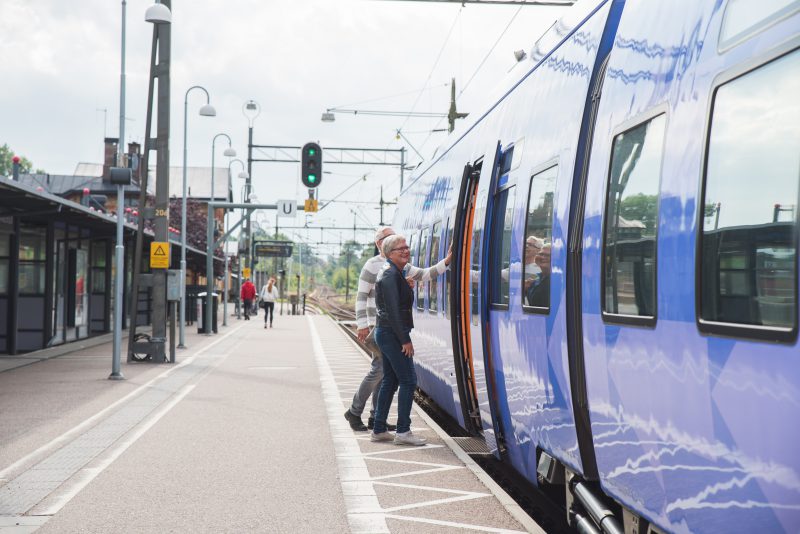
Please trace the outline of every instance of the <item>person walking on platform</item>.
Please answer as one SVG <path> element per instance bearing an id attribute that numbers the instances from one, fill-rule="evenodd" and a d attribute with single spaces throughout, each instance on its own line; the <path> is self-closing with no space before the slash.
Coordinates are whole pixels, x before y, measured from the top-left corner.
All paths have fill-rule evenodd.
<path id="1" fill-rule="evenodd" d="M 374 333 L 369 330 L 375 323 L 376 308 L 375 303 L 375 284 L 377 275 L 386 261 L 381 249 L 384 239 L 396 234 L 391 227 L 379 227 L 376 232 L 374 241 L 379 253 L 365 263 L 360 274 L 355 308 L 357 325 L 357 334 L 360 341 L 366 343 L 372 358 L 370 368 L 355 394 L 352 403 L 344 415 L 353 430 L 360 431 L 372 430 L 374 423 L 378 392 L 383 376 L 383 365 L 381 352 L 374 339 Z M 424 269 L 410 265 L 406 265 L 405 274 L 406 278 L 416 281 L 426 281 L 445 272 L 450 261 L 451 255 L 449 251 L 444 260 L 434 266 Z M 370 396 L 372 396 L 372 405 L 367 426 L 363 424 L 361 417 Z M 394 425 L 387 425 L 389 430 L 395 430 Z"/>
<path id="2" fill-rule="evenodd" d="M 274 309 L 275 303 L 279 296 L 275 278 L 271 277 L 268 282 L 268 283 L 263 286 L 259 295 L 265 312 L 264 323 L 264 327 L 266 330 L 268 323 L 271 329 L 274 316 Z"/>
<path id="3" fill-rule="evenodd" d="M 256 294 L 256 290 L 255 287 L 248 277 L 243 284 L 241 288 L 240 295 L 243 302 L 245 320 L 250 320 L 250 311 L 252 306 L 253 300 Z"/>
<path id="4" fill-rule="evenodd" d="M 397 445 L 407 445 L 420 446 L 426 443 L 426 438 L 414 436 L 410 429 L 410 413 L 417 380 L 413 359 L 414 348 L 409 334 L 414 327 L 412 311 L 414 294 L 403 272 L 410 258 L 410 248 L 402 235 L 392 235 L 383 240 L 382 252 L 387 260 L 376 278 L 376 311 L 377 317 L 374 336 L 383 356 L 383 368 L 384 374 L 378 394 L 378 400 L 373 432 L 370 439 L 375 442 L 392 441 Z M 394 436 L 388 431 L 387 418 L 394 394 L 398 390 L 398 405 L 397 431 Z"/>

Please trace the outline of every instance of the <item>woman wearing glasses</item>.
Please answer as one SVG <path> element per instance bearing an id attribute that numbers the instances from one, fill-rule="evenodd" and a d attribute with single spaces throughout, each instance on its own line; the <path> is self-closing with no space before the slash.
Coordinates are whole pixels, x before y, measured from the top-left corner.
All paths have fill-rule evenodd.
<path id="1" fill-rule="evenodd" d="M 414 349 L 410 337 L 410 332 L 413 327 L 412 307 L 413 301 L 413 292 L 402 273 L 410 258 L 410 250 L 403 235 L 392 235 L 385 238 L 382 244 L 383 255 L 387 258 L 386 264 L 379 273 L 376 282 L 376 301 L 377 315 L 375 333 L 375 340 L 382 352 L 384 374 L 378 395 L 378 401 L 371 441 L 392 441 L 398 445 L 424 445 L 427 439 L 414 436 L 410 429 L 410 413 L 417 379 L 413 361 Z M 399 385 L 397 430 L 394 436 L 386 430 L 386 422 L 394 394 Z"/>

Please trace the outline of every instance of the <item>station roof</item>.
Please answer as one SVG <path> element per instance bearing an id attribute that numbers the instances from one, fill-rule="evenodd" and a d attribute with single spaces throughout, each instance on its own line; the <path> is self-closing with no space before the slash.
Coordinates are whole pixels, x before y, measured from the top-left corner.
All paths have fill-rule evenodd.
<path id="1" fill-rule="evenodd" d="M 211 167 L 187 167 L 187 190 L 189 198 L 204 199 L 209 199 L 211 195 Z M 214 198 L 218 200 L 224 200 L 228 198 L 227 186 L 228 182 L 228 168 L 216 166 L 214 170 L 215 183 L 214 188 Z M 182 197 L 182 190 L 183 170 L 182 166 L 170 166 L 169 171 L 169 197 Z M 75 176 L 93 176 L 100 177 L 103 173 L 103 164 L 81 162 L 77 165 L 75 171 Z M 149 194 L 155 194 L 155 182 L 154 177 L 156 173 L 155 166 L 150 166 L 150 178 L 147 189 Z M 96 178 L 101 181 L 101 178 Z"/>
<path id="2" fill-rule="evenodd" d="M 56 220 L 89 228 L 100 236 L 114 235 L 117 221 L 116 217 L 110 214 L 106 214 L 61 197 L 54 193 L 37 190 L 38 185 L 34 186 L 7 178 L 0 177 L 0 218 L 7 217 L 23 217 L 27 220 L 43 224 Z M 125 231 L 133 235 L 137 230 L 137 225 L 127 222 L 123 224 Z M 204 256 L 206 252 L 187 245 L 187 251 Z M 170 241 L 175 244 L 179 244 L 180 240 L 175 236 L 169 236 Z M 150 240 L 154 237 L 153 232 L 146 229 L 145 234 Z M 215 260 L 222 262 L 222 258 L 215 256 Z"/>

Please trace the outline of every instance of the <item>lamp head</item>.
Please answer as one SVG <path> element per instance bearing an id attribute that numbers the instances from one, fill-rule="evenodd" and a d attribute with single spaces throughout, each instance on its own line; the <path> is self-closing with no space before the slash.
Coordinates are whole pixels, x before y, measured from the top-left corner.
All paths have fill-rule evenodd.
<path id="1" fill-rule="evenodd" d="M 146 10 L 145 15 L 145 21 L 156 24 L 171 24 L 171 12 L 169 8 L 164 5 L 159 3 L 155 3 Z"/>
<path id="2" fill-rule="evenodd" d="M 335 116 L 333 112 L 328 111 L 322 113 L 321 120 L 323 122 L 334 122 L 335 120 Z"/>
<path id="3" fill-rule="evenodd" d="M 238 177 L 245 180 L 249 178 L 249 174 L 247 172 L 243 171 L 238 174 Z"/>
<path id="4" fill-rule="evenodd" d="M 200 108 L 199 113 L 202 116 L 209 116 L 211 117 L 216 116 L 216 111 L 214 107 L 210 104 L 206 104 Z"/>
<path id="5" fill-rule="evenodd" d="M 527 56 L 526 52 L 521 49 L 519 50 L 514 51 L 514 56 L 517 62 L 524 60 Z"/>
<path id="6" fill-rule="evenodd" d="M 223 155 L 227 157 L 234 157 L 237 155 L 236 150 L 231 147 L 227 147 L 224 151 Z"/>

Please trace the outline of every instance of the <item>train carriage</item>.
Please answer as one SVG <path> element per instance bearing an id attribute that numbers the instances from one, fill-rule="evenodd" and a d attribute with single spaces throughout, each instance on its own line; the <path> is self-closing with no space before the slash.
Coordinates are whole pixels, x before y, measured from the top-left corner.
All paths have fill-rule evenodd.
<path id="1" fill-rule="evenodd" d="M 415 265 L 433 265 L 453 247 L 453 261 L 447 274 L 417 287 L 414 340 L 419 386 L 466 430 L 484 438 L 491 451 L 534 484 L 560 491 L 574 524 L 592 516 L 601 530 L 692 532 L 796 532 L 800 526 L 800 466 L 796 414 L 800 399 L 800 366 L 797 362 L 798 214 L 800 174 L 800 1 L 665 1 L 580 1 L 537 42 L 528 61 L 513 70 L 502 95 L 455 132 L 429 163 L 421 165 L 401 197 L 394 226 L 409 237 Z"/>

